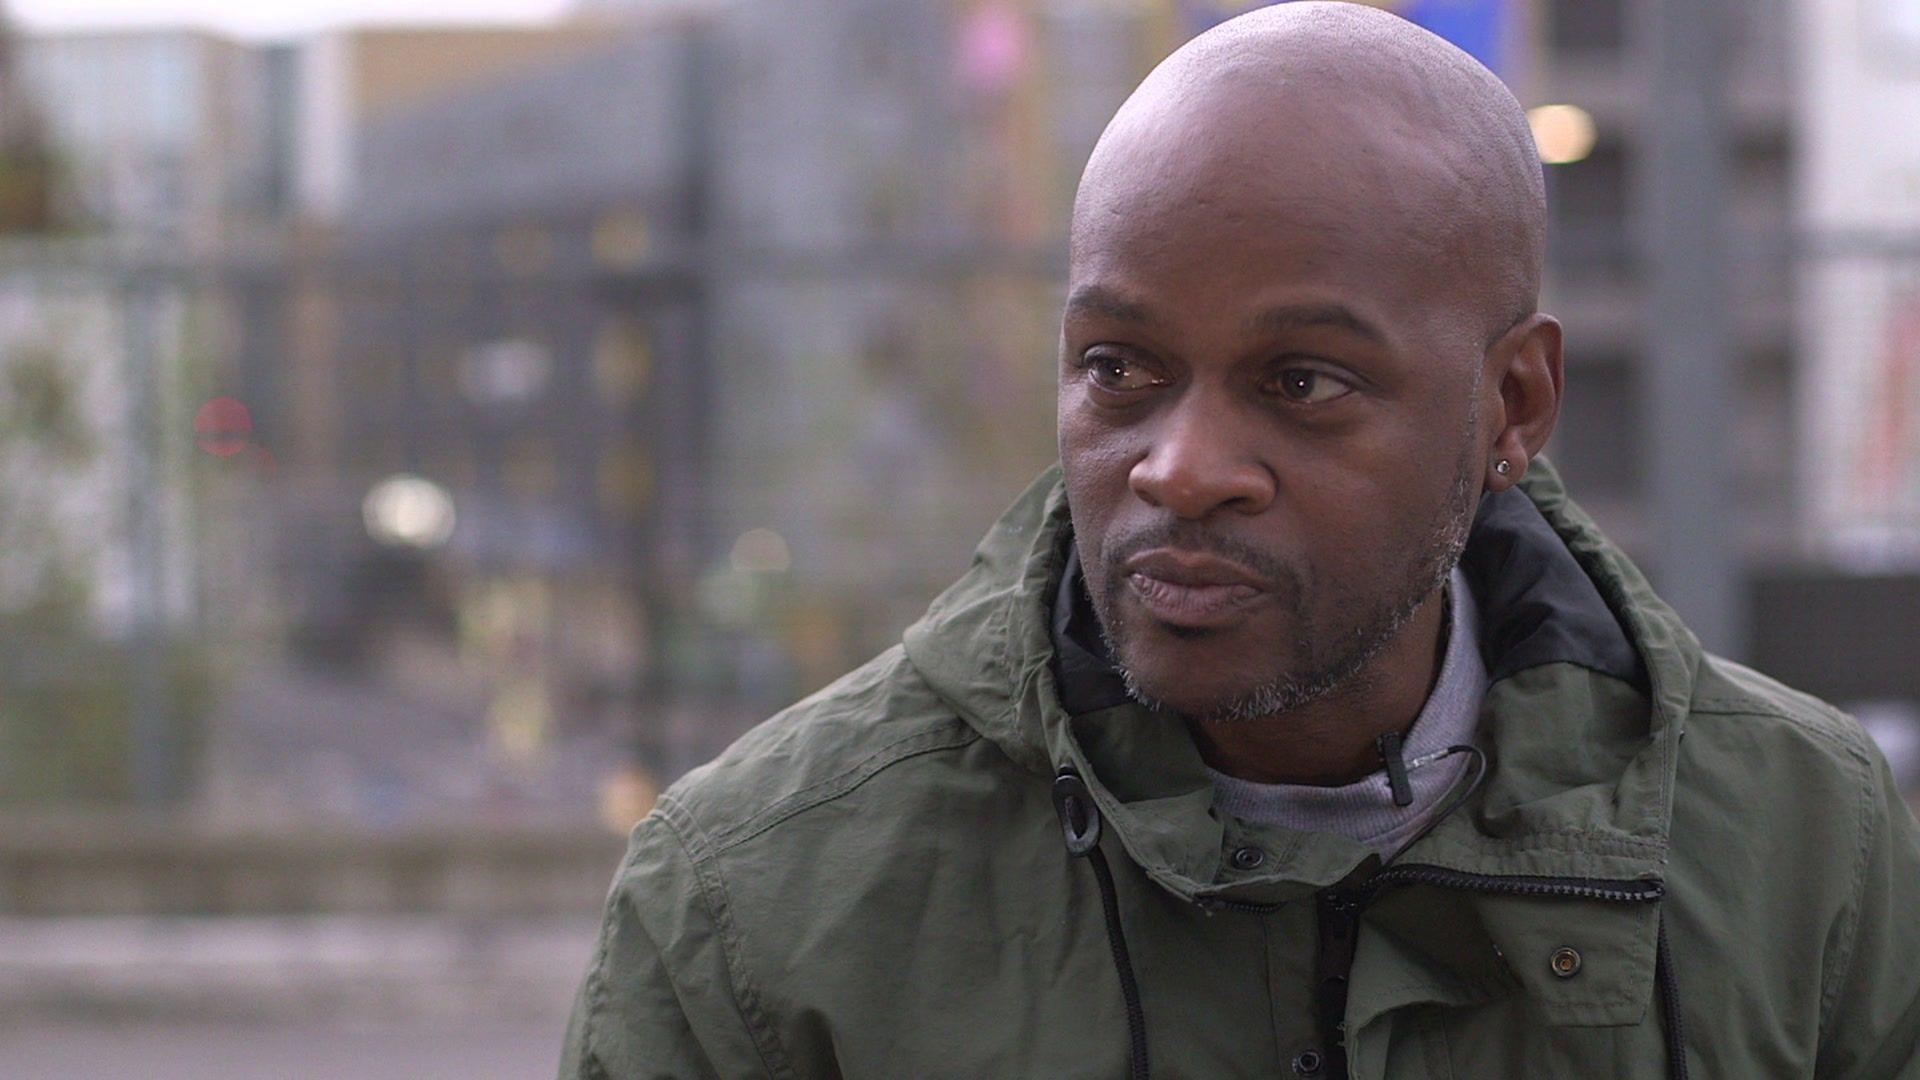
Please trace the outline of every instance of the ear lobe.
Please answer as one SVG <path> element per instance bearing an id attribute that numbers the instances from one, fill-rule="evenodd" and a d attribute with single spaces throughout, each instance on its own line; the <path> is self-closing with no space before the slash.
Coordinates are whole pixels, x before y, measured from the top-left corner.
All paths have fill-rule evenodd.
<path id="1" fill-rule="evenodd" d="M 1559 322 L 1551 316 L 1538 312 L 1517 323 L 1489 349 L 1493 377 L 1497 379 L 1504 423 L 1494 434 L 1487 464 L 1487 489 L 1498 491 L 1514 485 L 1524 476 L 1528 462 L 1542 451 L 1556 426 L 1563 390 L 1562 332 Z M 1500 472 L 1497 463 L 1504 459 L 1510 463 L 1507 472 Z"/>

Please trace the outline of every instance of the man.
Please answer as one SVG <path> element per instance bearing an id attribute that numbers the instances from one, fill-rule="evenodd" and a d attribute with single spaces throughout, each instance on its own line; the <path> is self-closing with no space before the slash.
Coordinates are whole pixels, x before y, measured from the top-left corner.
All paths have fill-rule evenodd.
<path id="1" fill-rule="evenodd" d="M 1493 76 L 1456 49 L 1388 14 L 1342 4 L 1294 3 L 1258 10 L 1198 37 L 1157 68 L 1113 119 L 1087 166 L 1075 204 L 1058 392 L 1061 465 L 1024 494 L 982 543 L 974 564 L 894 649 L 753 731 L 671 789 L 633 833 L 567 1038 L 565 1077 L 1145 1077 L 1920 1076 L 1920 842 L 1881 757 L 1850 718 L 1741 666 L 1710 656 L 1573 502 L 1540 454 L 1562 394 L 1560 326 L 1536 309 L 1545 219 L 1542 179 L 1521 108 Z"/>

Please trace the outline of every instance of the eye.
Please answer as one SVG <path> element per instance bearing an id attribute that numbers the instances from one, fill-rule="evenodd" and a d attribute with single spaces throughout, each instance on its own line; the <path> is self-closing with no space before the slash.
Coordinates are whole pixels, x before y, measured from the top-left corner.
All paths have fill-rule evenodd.
<path id="1" fill-rule="evenodd" d="M 1353 388 L 1350 384 L 1318 369 L 1296 367 L 1282 370 L 1270 385 L 1274 391 L 1290 401 L 1303 404 L 1319 404 L 1334 400 L 1351 392 Z"/>
<path id="2" fill-rule="evenodd" d="M 1149 366 L 1125 355 L 1113 353 L 1089 353 L 1083 357 L 1081 363 L 1091 380 L 1101 389 L 1116 393 L 1125 393 L 1143 390 L 1165 384 L 1166 380 Z"/>

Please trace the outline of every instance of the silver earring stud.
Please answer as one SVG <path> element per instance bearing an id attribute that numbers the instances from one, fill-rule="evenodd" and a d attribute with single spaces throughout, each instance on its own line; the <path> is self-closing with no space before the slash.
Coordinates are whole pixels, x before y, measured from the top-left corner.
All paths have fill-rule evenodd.
<path id="1" fill-rule="evenodd" d="M 1508 459 L 1502 458 L 1495 463 L 1495 471 L 1502 476 L 1508 475 L 1512 469 L 1511 463 Z"/>

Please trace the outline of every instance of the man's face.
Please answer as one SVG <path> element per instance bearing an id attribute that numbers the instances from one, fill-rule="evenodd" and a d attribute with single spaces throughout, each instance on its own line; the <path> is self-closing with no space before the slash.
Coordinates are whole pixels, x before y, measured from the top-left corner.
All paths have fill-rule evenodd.
<path id="1" fill-rule="evenodd" d="M 1216 720 L 1271 715 L 1349 685 L 1438 586 L 1457 557 L 1481 489 L 1482 454 L 1474 428 L 1487 328 L 1432 248 L 1405 226 L 1408 204 L 1391 169 L 1340 166 L 1339 155 L 1273 162 L 1236 174 L 1231 159 L 1188 170 L 1151 148 L 1109 155 L 1101 191 L 1085 195 L 1078 215 L 1060 357 L 1059 442 L 1072 520 L 1091 597 L 1118 664 L 1138 697 L 1189 716 Z"/>

